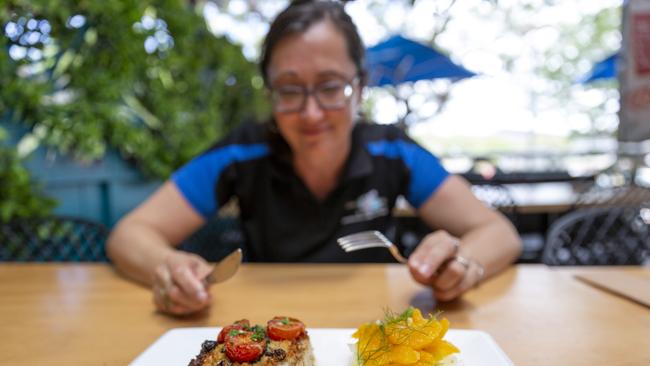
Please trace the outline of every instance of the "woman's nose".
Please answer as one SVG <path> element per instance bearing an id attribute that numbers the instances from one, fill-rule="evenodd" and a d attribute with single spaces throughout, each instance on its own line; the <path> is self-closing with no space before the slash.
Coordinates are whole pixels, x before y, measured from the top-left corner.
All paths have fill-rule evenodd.
<path id="1" fill-rule="evenodd" d="M 324 111 L 321 107 L 316 98 L 312 93 L 311 95 L 307 95 L 305 102 L 304 108 L 302 109 L 301 114 L 305 119 L 312 120 L 318 120 L 323 117 Z"/>

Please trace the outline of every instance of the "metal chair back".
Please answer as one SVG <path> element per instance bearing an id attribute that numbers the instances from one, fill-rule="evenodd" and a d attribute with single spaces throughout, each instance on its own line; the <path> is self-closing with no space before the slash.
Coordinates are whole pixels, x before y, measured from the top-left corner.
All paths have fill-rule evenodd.
<path id="1" fill-rule="evenodd" d="M 569 213 L 554 222 L 549 230 L 546 243 L 542 257 L 542 262 L 548 265 L 638 265 L 650 261 L 650 206 L 646 205 L 630 206 L 599 207 L 582 209 Z"/>
<path id="2" fill-rule="evenodd" d="M 13 262 L 109 262 L 104 249 L 109 232 L 107 228 L 101 224 L 80 218 L 57 216 L 31 219 L 17 219 L 8 223 L 0 224 L 0 261 Z"/>

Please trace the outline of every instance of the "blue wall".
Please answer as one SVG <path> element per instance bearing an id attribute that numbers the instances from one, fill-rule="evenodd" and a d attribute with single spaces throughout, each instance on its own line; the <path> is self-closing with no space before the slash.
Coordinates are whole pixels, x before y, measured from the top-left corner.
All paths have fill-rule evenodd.
<path id="1" fill-rule="evenodd" d="M 114 150 L 110 150 L 102 161 L 83 164 L 72 159 L 47 150 L 41 147 L 31 154 L 25 164 L 35 178 L 42 186 L 47 195 L 57 200 L 58 205 L 54 212 L 61 215 L 69 215 L 88 219 L 99 222 L 111 227 L 125 214 L 149 196 L 163 182 L 146 179 L 130 164 L 121 159 L 120 155 Z M 26 131 L 21 127 L 11 124 L 3 123 L 2 127 L 8 131 L 10 136 L 9 144 L 16 144 Z"/>

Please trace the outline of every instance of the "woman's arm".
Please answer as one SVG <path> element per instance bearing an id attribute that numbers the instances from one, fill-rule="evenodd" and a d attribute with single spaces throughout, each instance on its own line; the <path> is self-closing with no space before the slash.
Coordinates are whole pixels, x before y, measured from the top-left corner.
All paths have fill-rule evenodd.
<path id="1" fill-rule="evenodd" d="M 178 314 L 192 312 L 205 307 L 210 301 L 201 281 L 210 270 L 210 265 L 199 256 L 174 249 L 178 244 L 204 223 L 204 219 L 195 211 L 180 193 L 173 182 L 168 181 L 149 198 L 120 221 L 113 230 L 107 242 L 107 252 L 117 269 L 130 278 L 154 288 L 154 300 L 161 310 Z"/>
<path id="2" fill-rule="evenodd" d="M 436 297 L 442 300 L 451 300 L 474 286 L 485 276 L 489 276 L 502 270 L 518 258 L 521 251 L 520 238 L 511 223 L 501 214 L 488 208 L 473 195 L 467 182 L 459 176 L 449 176 L 438 189 L 418 210 L 420 216 L 430 227 L 441 228 L 424 238 L 416 250 L 409 259 L 409 266 L 414 278 L 419 282 L 433 286 L 436 290 Z"/>

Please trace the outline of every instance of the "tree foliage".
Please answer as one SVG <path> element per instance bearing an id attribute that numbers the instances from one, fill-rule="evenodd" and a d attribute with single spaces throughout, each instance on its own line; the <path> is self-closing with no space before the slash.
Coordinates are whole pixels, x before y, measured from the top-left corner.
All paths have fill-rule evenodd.
<path id="1" fill-rule="evenodd" d="M 141 171 L 151 177 L 165 178 L 175 169 L 206 148 L 236 124 L 245 119 L 261 117 L 267 110 L 262 91 L 262 83 L 255 66 L 244 58 L 239 47 L 232 44 L 224 37 L 216 37 L 209 33 L 199 7 L 180 0 L 115 0 L 99 1 L 55 0 L 8 0 L 0 8 L 0 19 L 4 32 L 0 39 L 0 81 L 0 117 L 28 126 L 39 141 L 47 146 L 85 161 L 102 158 L 109 147 L 115 148 L 126 158 L 136 163 Z"/>
<path id="2" fill-rule="evenodd" d="M 606 80 L 582 86 L 577 80 L 591 69 L 595 63 L 618 51 L 621 44 L 621 2 L 614 0 L 601 0 L 597 2 L 550 0 L 542 1 L 527 0 L 518 2 L 495 1 L 492 6 L 476 8 L 476 16 L 485 18 L 489 16 L 500 24 L 499 34 L 503 47 L 496 50 L 505 70 L 513 74 L 526 74 L 525 82 L 530 99 L 530 109 L 533 114 L 560 110 L 566 120 L 587 121 L 587 127 L 582 122 L 571 126 L 573 136 L 590 135 L 610 135 L 615 133 L 617 125 L 618 93 L 616 80 Z"/>
<path id="3" fill-rule="evenodd" d="M 4 145 L 0 145 L 0 223 L 9 221 L 14 218 L 32 217 L 46 215 L 54 205 L 54 201 L 44 196 L 38 187 L 32 183 L 29 172 L 23 167 L 19 158 L 14 150 Z M 0 127 L 0 142 L 6 139 L 6 131 Z"/>
<path id="4" fill-rule="evenodd" d="M 551 118 L 564 120 L 573 137 L 580 137 L 584 135 L 613 136 L 617 126 L 618 92 L 615 79 L 583 85 L 575 82 L 597 62 L 617 51 L 621 43 L 621 0 L 532 0 L 510 1 L 489 0 L 393 1 L 368 0 L 357 4 L 374 14 L 371 18 L 381 26 L 377 29 L 406 35 L 435 47 L 452 56 L 455 61 L 480 74 L 484 80 L 490 78 L 506 81 L 509 88 L 521 90 L 531 119 L 521 121 L 520 127 L 527 123 L 531 131 L 537 129 L 541 122 Z M 413 92 L 411 85 L 400 86 L 397 91 L 406 90 L 415 120 L 431 120 L 445 108 L 459 104 L 459 94 L 454 95 L 454 84 L 439 79 Z M 380 107 L 373 112 L 385 121 L 386 109 L 382 103 L 375 103 Z M 372 90 L 370 96 L 383 98 L 384 90 Z M 426 13 L 430 22 L 420 21 Z M 514 109 L 504 109 L 504 114 L 513 113 Z M 467 144 L 458 148 L 467 152 Z M 516 148 L 514 143 L 507 150 Z"/>

